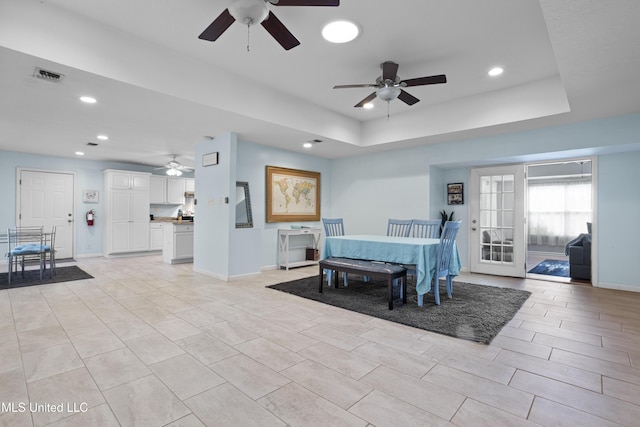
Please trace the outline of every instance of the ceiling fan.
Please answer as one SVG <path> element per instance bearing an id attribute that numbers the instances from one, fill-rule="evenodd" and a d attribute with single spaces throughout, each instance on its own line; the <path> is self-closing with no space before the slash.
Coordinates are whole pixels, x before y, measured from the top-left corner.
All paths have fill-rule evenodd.
<path id="1" fill-rule="evenodd" d="M 173 154 L 175 155 L 171 155 L 171 159 L 168 163 L 161 167 L 155 168 L 156 169 L 167 169 L 166 174 L 170 176 L 181 176 L 183 171 L 187 172 L 193 170 L 193 168 L 181 165 L 176 159 L 177 155 Z"/>
<path id="2" fill-rule="evenodd" d="M 382 72 L 382 76 L 378 77 L 375 83 L 369 84 L 336 85 L 333 89 L 369 87 L 376 88 L 376 90 L 353 107 L 361 107 L 369 103 L 377 97 L 388 102 L 397 98 L 409 105 L 419 102 L 420 100 L 402 89 L 406 87 L 436 84 L 447 83 L 446 74 L 402 80 L 397 76 L 398 64 L 391 61 L 387 61 L 381 64 Z"/>
<path id="3" fill-rule="evenodd" d="M 248 30 L 251 25 L 261 24 L 284 49 L 288 50 L 300 44 L 300 43 L 276 16 L 269 9 L 269 4 L 280 6 L 339 6 L 339 0 L 230 0 L 229 7 L 222 12 L 199 36 L 200 39 L 214 42 L 229 28 L 231 24 L 237 20 L 246 25 Z"/>

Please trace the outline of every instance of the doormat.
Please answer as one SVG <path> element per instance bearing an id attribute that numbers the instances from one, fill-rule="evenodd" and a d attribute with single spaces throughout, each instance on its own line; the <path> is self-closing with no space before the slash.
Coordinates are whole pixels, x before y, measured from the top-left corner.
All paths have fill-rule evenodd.
<path id="1" fill-rule="evenodd" d="M 432 293 L 425 295 L 423 307 L 418 307 L 415 286 L 407 285 L 407 305 L 395 301 L 393 310 L 388 309 L 386 281 L 371 280 L 365 283 L 356 276 L 350 277 L 348 286 L 324 287 L 321 294 L 318 290 L 318 276 L 267 286 L 271 288 L 327 304 L 383 319 L 446 335 L 488 344 L 513 317 L 530 295 L 530 292 L 516 289 L 454 282 L 452 299 L 448 298 L 445 285 L 441 283 L 441 305 L 436 307 Z"/>
<path id="2" fill-rule="evenodd" d="M 534 274 L 548 275 L 560 277 L 569 277 L 569 262 L 566 260 L 560 260 L 546 259 L 527 272 Z"/>
<path id="3" fill-rule="evenodd" d="M 40 273 L 39 269 L 31 270 L 25 270 L 23 279 L 21 271 L 13 274 L 10 286 L 8 283 L 8 273 L 0 273 L 0 290 L 24 287 L 28 286 L 48 284 L 63 282 L 80 280 L 94 278 L 92 276 L 76 266 L 56 267 L 56 274 L 49 278 L 49 270 L 44 272 L 42 280 L 40 280 Z"/>

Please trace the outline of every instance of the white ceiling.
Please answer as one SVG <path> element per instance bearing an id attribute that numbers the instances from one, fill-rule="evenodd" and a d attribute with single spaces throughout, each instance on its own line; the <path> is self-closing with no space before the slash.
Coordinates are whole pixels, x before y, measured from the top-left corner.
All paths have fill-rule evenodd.
<path id="1" fill-rule="evenodd" d="M 162 165 L 175 153 L 183 163 L 193 165 L 193 147 L 205 137 L 235 131 L 242 140 L 333 158 L 598 118 L 640 112 L 640 56 L 635 45 L 640 38 L 640 2 L 633 0 L 480 0 L 395 0 L 343 0 L 339 7 L 270 7 L 302 44 L 287 52 L 260 26 L 249 29 L 251 51 L 247 52 L 247 28 L 236 21 L 214 44 L 196 38 L 225 8 L 227 0 L 113 0 L 97 2 L 82 0 L 0 0 L 0 149 L 72 157 L 77 150 L 86 151 L 86 158 Z M 376 99 L 374 110 L 357 109 L 352 106 L 372 92 L 369 88 L 332 90 L 335 84 L 372 83 L 381 73 L 379 63 L 390 59 L 400 64 L 398 75 L 403 79 L 446 73 L 448 84 L 406 88 L 422 101 L 410 107 L 398 100 L 389 103 L 389 120 L 386 103 Z M 341 45 L 328 44 L 319 36 L 322 25 L 335 18 L 350 18 L 362 26 L 362 35 L 353 42 Z M 63 82 L 56 84 L 33 78 L 35 66 L 64 74 Z M 78 102 L 79 95 L 93 94 L 99 103 L 89 106 Z M 487 71 L 497 64 L 506 70 L 499 78 L 488 78 Z M 324 140 L 309 150 L 302 149 L 302 143 L 312 139 Z M 109 134 L 109 142 L 95 140 L 99 133 Z M 101 144 L 97 147 L 86 147 L 89 141 Z"/>

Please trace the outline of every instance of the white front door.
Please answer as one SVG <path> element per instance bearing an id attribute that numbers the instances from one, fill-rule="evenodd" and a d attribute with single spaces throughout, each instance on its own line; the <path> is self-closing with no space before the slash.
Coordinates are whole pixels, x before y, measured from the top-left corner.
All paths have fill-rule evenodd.
<path id="1" fill-rule="evenodd" d="M 18 226 L 43 226 L 44 232 L 49 232 L 56 225 L 56 237 L 55 246 L 57 259 L 73 258 L 74 229 L 73 224 L 74 201 L 73 197 L 74 191 L 74 175 L 70 173 L 44 172 L 39 171 L 19 170 L 19 185 L 17 210 Z"/>
<path id="2" fill-rule="evenodd" d="M 505 276 L 526 277 L 525 267 L 526 254 L 525 245 L 525 211 L 524 207 L 525 197 L 525 169 L 523 164 L 506 166 L 472 169 L 470 175 L 470 272 Z"/>

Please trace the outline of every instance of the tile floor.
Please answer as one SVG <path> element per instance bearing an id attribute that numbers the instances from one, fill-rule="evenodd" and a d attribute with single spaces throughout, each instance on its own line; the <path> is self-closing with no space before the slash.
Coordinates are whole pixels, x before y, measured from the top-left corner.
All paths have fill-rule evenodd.
<path id="1" fill-rule="evenodd" d="M 96 278 L 81 281 L 0 291 L 0 425 L 5 426 L 311 426 L 477 426 L 638 426 L 640 410 L 640 294 L 607 290 L 582 285 L 463 274 L 466 281 L 527 289 L 533 294 L 516 316 L 488 346 L 383 321 L 267 289 L 265 285 L 315 274 L 315 267 L 283 271 L 267 271 L 258 276 L 226 283 L 191 271 L 191 265 L 168 266 L 158 256 L 115 259 L 85 259 L 77 263 Z"/>

